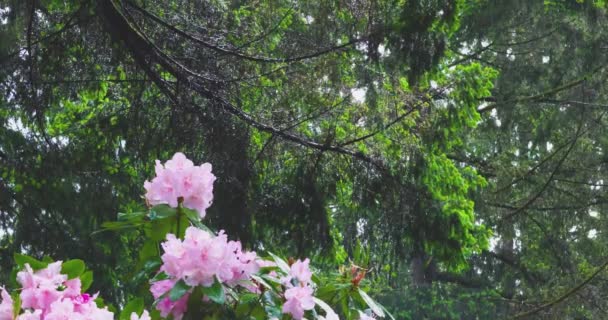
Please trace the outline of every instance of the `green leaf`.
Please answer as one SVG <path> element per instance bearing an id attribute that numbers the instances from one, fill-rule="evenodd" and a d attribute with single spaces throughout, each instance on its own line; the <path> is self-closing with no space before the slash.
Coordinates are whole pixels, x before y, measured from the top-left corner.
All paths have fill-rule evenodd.
<path id="1" fill-rule="evenodd" d="M 287 273 L 289 273 L 290 268 L 286 261 L 281 258 L 270 252 L 268 252 L 274 260 L 279 268 L 284 272 Z"/>
<path id="2" fill-rule="evenodd" d="M 101 224 L 102 229 L 94 231 L 92 234 L 96 234 L 105 231 L 116 231 L 136 228 L 144 223 L 143 221 L 138 222 L 136 221 L 108 221 Z"/>
<path id="3" fill-rule="evenodd" d="M 213 231 L 206 226 L 201 222 L 201 219 L 197 211 L 187 208 L 181 208 L 182 213 L 184 214 L 193 225 L 200 229 L 202 229 L 213 234 Z"/>
<path id="4" fill-rule="evenodd" d="M 73 279 L 79 277 L 85 270 L 85 262 L 79 259 L 74 259 L 64 262 L 62 265 L 61 273 L 67 275 L 69 279 Z"/>
<path id="5" fill-rule="evenodd" d="M 158 244 L 157 241 L 151 240 L 146 240 L 143 245 L 139 252 L 139 268 L 143 268 L 145 265 L 149 260 L 157 258 L 159 254 Z"/>
<path id="6" fill-rule="evenodd" d="M 158 220 L 167 218 L 175 216 L 177 212 L 177 208 L 172 208 L 165 204 L 161 204 L 153 207 L 149 210 L 148 217 L 152 220 Z"/>
<path id="7" fill-rule="evenodd" d="M 385 315 L 382 307 L 379 305 L 360 288 L 358 289 L 359 294 L 365 302 L 376 315 L 380 317 L 384 317 Z"/>
<path id="8" fill-rule="evenodd" d="M 160 266 L 161 266 L 162 262 L 159 258 L 155 258 L 149 260 L 144 263 L 142 271 L 146 273 L 147 274 L 157 271 Z"/>
<path id="9" fill-rule="evenodd" d="M 14 260 L 18 267 L 21 269 L 26 265 L 24 264 L 29 264 L 32 269 L 35 270 L 43 269 L 47 267 L 48 263 L 43 262 L 36 259 L 32 257 L 26 255 L 15 253 L 14 256 Z"/>
<path id="10" fill-rule="evenodd" d="M 167 219 L 165 220 L 159 220 L 153 221 L 148 225 L 144 228 L 146 236 L 151 240 L 156 241 L 163 241 L 167 234 L 171 232 L 172 222 L 173 219 Z"/>
<path id="11" fill-rule="evenodd" d="M 274 288 L 267 282 L 262 278 L 256 275 L 252 274 L 250 277 L 257 282 L 267 288 L 267 289 L 274 290 Z"/>
<path id="12" fill-rule="evenodd" d="M 215 280 L 211 287 L 203 287 L 202 290 L 205 295 L 212 301 L 219 304 L 224 304 L 225 302 L 225 294 L 223 286 L 218 280 L 216 277 Z"/>
<path id="13" fill-rule="evenodd" d="M 178 300 L 186 294 L 191 288 L 191 287 L 186 284 L 183 280 L 179 280 L 173 287 L 170 291 L 169 294 L 170 300 L 174 302 Z"/>
<path id="14" fill-rule="evenodd" d="M 325 311 L 326 315 L 327 316 L 336 314 L 335 312 L 327 303 L 320 299 L 316 297 L 313 297 L 313 299 L 317 305 L 318 305 Z"/>
<path id="15" fill-rule="evenodd" d="M 130 319 L 130 315 L 134 312 L 139 316 L 143 312 L 144 308 L 144 302 L 143 298 L 137 298 L 128 302 L 125 306 L 120 314 L 119 320 L 128 320 Z"/>
<path id="16" fill-rule="evenodd" d="M 15 293 L 12 295 L 13 303 L 13 318 L 16 320 L 21 310 L 21 299 L 19 294 Z"/>
<path id="17" fill-rule="evenodd" d="M 181 212 L 187 216 L 190 221 L 195 222 L 200 222 L 201 219 L 197 211 L 187 208 L 182 207 L 181 209 L 180 207 Z"/>
<path id="18" fill-rule="evenodd" d="M 161 272 L 157 274 L 151 279 L 151 282 L 155 282 L 168 279 L 170 278 L 165 272 Z"/>
<path id="19" fill-rule="evenodd" d="M 146 212 L 139 212 L 123 213 L 119 212 L 117 216 L 117 220 L 120 221 L 141 221 L 146 216 Z"/>
<path id="20" fill-rule="evenodd" d="M 263 267 L 259 268 L 259 273 L 262 274 L 266 274 L 276 271 L 280 269 L 276 266 L 266 266 L 268 267 Z"/>
<path id="21" fill-rule="evenodd" d="M 380 305 L 380 306 L 388 316 L 390 319 L 395 320 L 394 316 L 382 305 Z"/>
<path id="22" fill-rule="evenodd" d="M 82 292 L 86 292 L 86 290 L 88 290 L 93 281 L 93 272 L 91 271 L 86 271 L 80 276 L 81 284 L 81 290 Z"/>

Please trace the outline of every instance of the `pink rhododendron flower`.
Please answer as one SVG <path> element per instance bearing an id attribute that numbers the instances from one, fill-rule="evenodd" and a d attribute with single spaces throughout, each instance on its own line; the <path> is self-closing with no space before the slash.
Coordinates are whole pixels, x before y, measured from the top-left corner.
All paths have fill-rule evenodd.
<path id="1" fill-rule="evenodd" d="M 1 290 L 1 295 L 2 301 L 0 304 L 0 320 L 12 320 L 13 318 L 13 301 L 11 297 L 6 290 L 5 290 L 3 286 Z"/>
<path id="2" fill-rule="evenodd" d="M 52 303 L 48 313 L 42 317 L 45 320 L 113 320 L 114 317 L 112 312 L 108 311 L 107 308 L 98 308 L 92 299 L 88 299 L 85 303 L 83 299 L 78 302 L 73 299 L 66 298 L 56 301 Z"/>
<path id="3" fill-rule="evenodd" d="M 76 297 L 80 295 L 81 291 L 81 282 L 79 278 L 73 278 L 75 279 L 71 279 L 64 282 L 65 289 L 63 290 L 64 296 L 72 297 Z"/>
<path id="4" fill-rule="evenodd" d="M 197 211 L 202 219 L 204 218 L 206 209 L 210 206 L 213 198 L 213 183 L 216 178 L 211 172 L 212 168 L 210 164 L 206 163 L 199 166 L 194 166 L 192 162 L 186 158 L 184 154 L 177 152 L 172 159 L 167 161 L 164 166 L 157 159 L 155 168 L 156 176 L 152 181 L 145 181 L 144 186 L 147 192 L 145 196 L 149 204 L 154 205 L 163 204 L 167 204 L 172 207 L 177 207 L 179 198 L 183 198 L 183 206 Z"/>
<path id="5" fill-rule="evenodd" d="M 313 291 L 311 284 L 312 273 L 309 268 L 309 259 L 305 259 L 304 261 L 299 260 L 292 264 L 289 271 L 289 274 L 281 279 L 281 283 L 288 289 L 285 292 L 285 299 L 287 300 L 283 306 L 283 313 L 289 313 L 296 319 L 300 319 L 303 317 L 305 310 L 310 310 L 314 307 L 315 303 L 313 299 Z"/>
<path id="6" fill-rule="evenodd" d="M 248 280 L 251 274 L 256 273 L 259 269 L 257 262 L 256 263 L 257 256 L 255 252 L 246 252 L 242 251 L 242 244 L 238 241 L 228 241 L 223 262 L 220 270 L 221 272 L 219 278 L 229 285 L 233 286 L 244 280 Z"/>
<path id="7" fill-rule="evenodd" d="M 21 304 L 24 309 L 28 308 L 41 309 L 44 316 L 52 303 L 63 298 L 73 298 L 80 295 L 81 284 L 79 278 L 68 280 L 66 275 L 60 273 L 62 262 L 58 261 L 48 265 L 46 268 L 34 272 L 28 263 L 25 265 L 25 269 L 17 274 L 17 281 L 22 285 L 22 290 L 20 294 Z"/>
<path id="8" fill-rule="evenodd" d="M 163 264 L 160 270 L 175 279 L 181 279 L 190 286 L 211 286 L 216 278 L 221 282 L 230 285 L 236 285 L 242 280 L 248 280 L 251 274 L 259 270 L 255 252 L 244 252 L 239 241 L 228 241 L 226 234 L 222 230 L 217 236 L 203 230 L 193 227 L 186 228 L 185 236 L 183 241 L 171 234 L 167 235 L 167 239 L 162 245 L 164 252 L 161 257 Z"/>
<path id="9" fill-rule="evenodd" d="M 29 311 L 31 310 L 26 310 L 25 312 L 17 317 L 17 320 L 40 320 L 42 315 L 42 311 L 41 310 Z"/>
<path id="10" fill-rule="evenodd" d="M 141 317 L 136 314 L 138 313 L 133 312 L 130 316 L 130 320 L 151 320 L 151 318 L 147 310 L 144 310 L 141 316 Z"/>
<path id="11" fill-rule="evenodd" d="M 312 275 L 312 273 L 309 268 L 309 264 L 310 262 L 308 258 L 307 258 L 303 261 L 299 260 L 297 261 L 291 266 L 290 271 L 290 275 L 295 278 L 301 283 L 306 283 L 310 282 Z"/>
<path id="12" fill-rule="evenodd" d="M 308 286 L 301 287 L 297 286 L 288 289 L 285 291 L 285 295 L 286 301 L 283 306 L 282 312 L 290 314 L 293 318 L 298 320 L 303 318 L 305 310 L 310 310 L 314 308 L 315 304 L 312 294 L 313 294 L 313 290 Z"/>
<path id="13" fill-rule="evenodd" d="M 293 263 L 287 276 L 281 279 L 281 283 L 288 288 L 294 286 L 298 284 L 301 286 L 306 286 L 311 282 L 312 273 L 309 268 L 309 260 L 308 258 L 303 261 L 299 260 Z"/>
<path id="14" fill-rule="evenodd" d="M 172 315 L 174 320 L 181 320 L 183 316 L 187 309 L 187 303 L 189 296 L 189 292 L 182 297 L 176 301 L 172 301 L 169 297 L 164 298 L 162 301 L 158 302 L 156 306 L 157 310 L 159 310 L 162 317 L 166 317 L 170 314 Z M 151 293 L 155 299 L 159 299 L 162 295 L 171 290 L 177 281 L 175 280 L 162 280 L 153 283 L 150 288 Z"/>
<path id="15" fill-rule="evenodd" d="M 77 278 L 68 280 L 67 275 L 61 274 L 62 261 L 57 261 L 40 270 L 34 271 L 27 263 L 24 270 L 17 273 L 17 281 L 21 284 L 22 288 L 20 295 L 21 303 L 24 313 L 18 316 L 16 320 L 113 320 L 114 316 L 107 308 L 99 308 L 94 301 L 97 295 L 81 294 L 81 281 Z M 7 300 L 3 296 L 3 301 L 0 305 L 0 312 L 2 312 L 2 304 Z M 13 320 L 12 313 L 6 320 Z M 6 319 L 0 317 L 0 320 Z"/>

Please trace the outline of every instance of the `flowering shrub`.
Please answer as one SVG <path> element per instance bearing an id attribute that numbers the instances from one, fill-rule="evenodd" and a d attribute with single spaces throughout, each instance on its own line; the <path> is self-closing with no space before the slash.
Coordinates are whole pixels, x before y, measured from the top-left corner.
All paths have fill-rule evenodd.
<path id="1" fill-rule="evenodd" d="M 84 262 L 77 260 L 71 260 L 63 263 L 59 261 L 51 263 L 38 261 L 27 256 L 16 255 L 16 263 L 22 267 L 22 271 L 17 273 L 16 279 L 21 288 L 20 294 L 12 296 L 3 288 L 1 293 L 2 299 L 0 306 L 0 320 L 96 320 L 114 320 L 114 313 L 103 306 L 103 302 L 99 299 L 97 294 L 91 295 L 84 292 L 91 283 L 92 277 L 91 271 L 85 272 Z M 142 312 L 141 317 L 133 311 L 130 318 L 137 320 L 151 320 L 148 312 Z"/>
<path id="2" fill-rule="evenodd" d="M 156 160 L 156 177 L 144 184 L 146 201 L 150 208 L 144 212 L 119 213 L 117 222 L 104 223 L 105 230 L 143 229 L 147 237 L 141 256 L 142 274 L 150 280 L 150 292 L 155 301 L 147 312 L 144 308 L 144 298 L 136 298 L 127 303 L 120 314 L 120 320 L 193 319 L 335 319 L 372 319 L 392 316 L 364 292 L 360 286 L 366 271 L 353 266 L 348 273 L 344 267 L 339 274 L 322 279 L 311 270 L 309 259 L 288 262 L 271 253 L 264 259 L 255 252 L 243 250 L 241 242 L 230 240 L 224 231 L 214 232 L 200 222 L 212 201 L 214 176 L 210 164 L 196 166 L 180 152 L 163 165 Z M 0 320 L 98 320 L 115 319 L 110 307 L 105 306 L 98 294 L 85 293 L 92 281 L 92 273 L 85 270 L 85 263 L 79 259 L 63 262 L 40 261 L 24 255 L 15 255 L 18 271 L 15 278 L 22 289 L 11 296 L 5 289 L 1 288 Z M 336 312 L 330 305 L 338 306 Z"/>

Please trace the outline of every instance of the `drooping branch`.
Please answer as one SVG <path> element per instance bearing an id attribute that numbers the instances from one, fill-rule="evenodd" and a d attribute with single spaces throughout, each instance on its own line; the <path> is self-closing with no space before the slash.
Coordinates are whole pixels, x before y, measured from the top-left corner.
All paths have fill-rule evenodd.
<path id="1" fill-rule="evenodd" d="M 553 181 L 554 176 L 555 176 L 561 167 L 564 162 L 570 154 L 576 144 L 576 143 L 581 135 L 581 127 L 580 125 L 575 136 L 569 147 L 565 152 L 563 156 L 561 157 L 548 178 L 538 191 L 522 205 L 505 216 L 501 217 L 501 221 L 510 219 L 515 216 L 524 211 L 539 198 Z"/>
<path id="2" fill-rule="evenodd" d="M 167 22 L 161 18 L 129 1 L 126 1 L 127 5 L 133 8 L 148 18 L 174 32 L 178 35 L 199 45 L 223 54 L 231 55 L 242 59 L 256 62 L 269 63 L 287 63 L 300 61 L 315 58 L 333 52 L 337 52 L 350 47 L 357 43 L 365 40 L 365 38 L 361 38 L 349 41 L 343 44 L 328 48 L 315 52 L 295 57 L 281 58 L 277 58 L 258 56 L 251 56 L 236 50 L 229 49 L 206 41 L 195 36 Z"/>
<path id="3" fill-rule="evenodd" d="M 122 41 L 131 52 L 136 62 L 140 65 L 159 88 L 173 100 L 177 99 L 176 95 L 166 81 L 150 66 L 155 64 L 159 65 L 176 78 L 178 82 L 213 103 L 210 104 L 236 117 L 251 127 L 271 134 L 286 141 L 292 142 L 305 147 L 322 151 L 328 151 L 349 156 L 356 159 L 372 164 L 383 171 L 387 170 L 385 163 L 382 159 L 369 156 L 361 152 L 350 149 L 340 145 L 333 145 L 329 143 L 321 143 L 299 136 L 281 128 L 260 122 L 251 115 L 236 106 L 218 93 L 220 89 L 210 89 L 210 85 L 217 85 L 222 83 L 198 74 L 171 58 L 150 40 L 145 35 L 138 27 L 124 15 L 116 1 L 112 0 L 104 0 L 100 6 L 100 12 L 106 23 L 107 30 L 118 40 Z M 283 59 L 279 62 L 295 61 L 299 59 L 305 59 L 323 54 L 323 51 L 303 57 Z M 405 118 L 400 116 L 399 120 Z"/>
<path id="4" fill-rule="evenodd" d="M 83 22 L 87 22 L 86 18 L 90 18 L 90 16 L 86 16 L 84 20 L 80 19 L 76 19 L 80 14 L 80 10 L 76 10 L 74 14 L 70 15 L 67 20 L 59 30 L 49 33 L 44 36 L 37 39 L 29 39 L 28 46 L 36 45 L 53 38 L 58 36 L 76 26 Z M 28 47 L 20 47 L 15 50 L 1 57 L 0 58 L 0 64 L 10 61 L 10 58 L 14 57 L 20 54 L 23 50 L 27 50 Z M 30 28 L 28 24 L 28 29 Z"/>
<path id="5" fill-rule="evenodd" d="M 380 133 L 381 132 L 385 131 L 397 123 L 400 122 L 417 109 L 418 104 L 411 108 L 391 121 L 387 124 L 376 130 L 368 134 L 358 137 L 352 139 L 344 142 L 339 143 L 339 146 L 343 147 L 349 145 L 366 140 Z"/>
<path id="6" fill-rule="evenodd" d="M 547 309 L 553 306 L 562 302 L 572 295 L 574 294 L 584 287 L 603 271 L 608 267 L 608 260 L 599 267 L 589 276 L 586 279 L 576 286 L 572 288 L 557 298 L 553 300 L 528 311 L 517 314 L 509 319 L 519 319 L 530 316 Z"/>
<path id="7" fill-rule="evenodd" d="M 494 103 L 483 106 L 476 110 L 480 113 L 484 113 L 492 110 L 500 106 L 508 104 L 513 104 L 525 102 L 541 102 L 545 99 L 558 93 L 580 85 L 586 82 L 588 79 L 590 77 L 604 68 L 604 65 L 602 65 L 597 67 L 587 74 L 580 78 L 556 87 L 534 95 L 524 97 L 501 101 L 496 101 L 496 99 L 490 98 L 483 99 L 486 101 L 495 101 Z"/>

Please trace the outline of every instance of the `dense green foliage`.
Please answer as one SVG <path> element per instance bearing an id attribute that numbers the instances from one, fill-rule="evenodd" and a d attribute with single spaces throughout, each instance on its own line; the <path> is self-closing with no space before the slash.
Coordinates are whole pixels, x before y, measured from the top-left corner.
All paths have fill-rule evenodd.
<path id="1" fill-rule="evenodd" d="M 608 21 L 603 1 L 447 0 L 401 1 L 266 1 L 46 0 L 36 1 L 0 0 L 0 244 L 0 281 L 6 282 L 14 253 L 84 259 L 96 275 L 95 289 L 103 289 L 112 303 L 121 303 L 143 290 L 130 267 L 147 253 L 141 235 L 98 232 L 102 223 L 116 219 L 115 212 L 140 212 L 141 181 L 153 176 L 152 162 L 181 150 L 196 162 L 211 162 L 217 177 L 214 204 L 208 212 L 209 224 L 235 235 L 249 247 L 315 256 L 318 267 L 332 270 L 338 265 L 352 262 L 366 268 L 376 294 L 401 319 L 487 319 L 532 311 L 531 318 L 598 319 L 607 307 L 603 269 L 608 258 L 608 239 L 603 231 L 606 220 L 606 119 L 605 58 Z"/>

